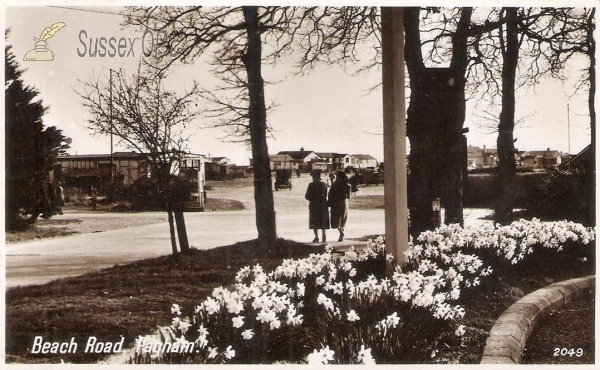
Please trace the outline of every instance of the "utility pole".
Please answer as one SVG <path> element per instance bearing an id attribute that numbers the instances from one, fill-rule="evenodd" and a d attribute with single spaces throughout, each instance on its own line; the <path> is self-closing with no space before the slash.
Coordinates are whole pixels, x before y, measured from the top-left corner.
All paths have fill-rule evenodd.
<path id="1" fill-rule="evenodd" d="M 110 118 L 110 170 L 109 185 L 112 189 L 113 181 L 113 168 L 114 164 L 113 151 L 113 113 L 112 90 L 112 75 L 113 71 L 112 68 L 109 71 L 110 76 L 109 77 L 109 81 L 110 85 L 109 90 L 109 102 L 110 108 L 109 106 Z"/>
<path id="2" fill-rule="evenodd" d="M 382 77 L 383 99 L 384 149 L 384 161 L 385 165 L 384 178 L 385 206 L 385 229 L 387 253 L 391 253 L 396 264 L 402 265 L 404 258 L 403 252 L 408 249 L 408 217 L 407 184 L 406 135 L 405 90 L 404 61 L 404 28 L 403 24 L 404 14 L 402 7 L 381 7 L 382 48 Z M 388 264 L 387 273 L 391 275 L 393 268 Z"/>
<path id="3" fill-rule="evenodd" d="M 571 158 L 570 139 L 570 110 L 569 103 L 567 103 L 567 116 L 568 136 L 568 152 L 569 156 L 568 163 L 568 169 L 570 172 L 571 168 Z"/>

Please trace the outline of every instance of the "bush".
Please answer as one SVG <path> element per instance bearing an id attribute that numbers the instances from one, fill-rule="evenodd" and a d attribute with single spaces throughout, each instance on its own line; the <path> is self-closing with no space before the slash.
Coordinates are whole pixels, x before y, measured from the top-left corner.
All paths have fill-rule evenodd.
<path id="1" fill-rule="evenodd" d="M 73 206 L 84 205 L 89 205 L 91 204 L 89 191 L 78 188 L 64 188 L 65 203 Z"/>
<path id="2" fill-rule="evenodd" d="M 548 220 L 553 220 L 568 219 L 590 224 L 594 213 L 593 207 L 595 194 L 590 194 L 586 182 L 589 181 L 589 176 L 568 171 L 555 170 L 540 183 L 535 186 L 528 196 L 526 207 L 537 217 Z"/>
<path id="3" fill-rule="evenodd" d="M 463 203 L 465 207 L 470 207 L 493 208 L 495 204 L 498 193 L 498 181 L 496 175 L 484 174 L 469 174 L 468 181 L 464 195 Z M 545 172 L 523 172 L 517 174 L 515 188 L 515 207 L 520 208 L 526 208 L 528 204 L 528 199 L 535 190 L 549 175 Z"/>
<path id="4" fill-rule="evenodd" d="M 499 167 L 486 167 L 484 168 L 477 168 L 468 170 L 468 174 L 489 174 L 493 175 L 497 174 L 498 168 Z M 530 173 L 534 172 L 534 168 L 524 166 L 520 166 L 516 168 L 516 173 Z"/>
<path id="5" fill-rule="evenodd" d="M 166 209 L 166 195 L 160 185 L 156 180 L 149 178 L 140 178 L 134 182 L 131 188 L 129 196 L 129 200 L 132 204 L 132 209 L 139 211 L 157 211 Z M 172 203 L 176 208 L 182 205 L 182 203 L 189 200 L 194 183 L 177 177 L 173 177 L 169 185 L 169 189 Z"/>

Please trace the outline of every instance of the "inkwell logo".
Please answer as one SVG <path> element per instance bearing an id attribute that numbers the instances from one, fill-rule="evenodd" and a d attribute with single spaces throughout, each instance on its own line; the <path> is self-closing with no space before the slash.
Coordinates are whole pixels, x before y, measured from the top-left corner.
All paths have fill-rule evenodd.
<path id="1" fill-rule="evenodd" d="M 45 28 L 38 39 L 34 37 L 35 44 L 35 48 L 27 52 L 22 61 L 54 61 L 54 55 L 52 51 L 47 48 L 47 40 L 54 36 L 54 34 L 67 25 L 63 22 L 57 22 L 50 26 Z"/>

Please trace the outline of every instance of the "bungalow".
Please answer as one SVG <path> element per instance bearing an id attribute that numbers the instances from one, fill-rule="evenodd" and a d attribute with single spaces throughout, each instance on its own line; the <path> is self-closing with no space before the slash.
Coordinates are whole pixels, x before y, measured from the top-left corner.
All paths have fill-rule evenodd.
<path id="1" fill-rule="evenodd" d="M 343 170 L 347 168 L 357 168 L 358 164 L 358 160 L 351 155 L 349 154 L 338 154 L 340 162 L 342 163 L 342 170 Z"/>
<path id="2" fill-rule="evenodd" d="M 91 189 L 92 186 L 103 191 L 110 182 L 111 172 L 114 178 L 117 183 L 126 186 L 133 184 L 139 178 L 148 176 L 149 169 L 146 155 L 135 152 L 115 152 L 112 156 L 113 169 L 111 170 L 111 154 L 71 155 L 57 157 L 53 169 L 50 174 L 50 181 L 63 181 L 66 188 L 74 188 Z"/>
<path id="3" fill-rule="evenodd" d="M 302 172 L 310 172 L 311 168 L 310 162 L 322 159 L 313 151 L 307 151 L 302 148 L 298 151 L 280 151 L 277 155 L 289 155 L 292 159 L 294 163 L 294 168 L 298 169 Z"/>
<path id="4" fill-rule="evenodd" d="M 225 157 L 210 157 L 205 160 L 208 162 L 209 162 L 221 165 L 225 165 L 229 164 L 230 160 L 229 158 Z"/>
<path id="5" fill-rule="evenodd" d="M 369 167 L 377 168 L 378 167 L 378 163 L 377 159 L 372 156 L 368 154 L 352 154 L 352 156 L 356 161 L 356 165 L 352 167 L 355 167 L 361 169 Z"/>
<path id="6" fill-rule="evenodd" d="M 321 170 L 329 172 L 333 171 L 342 170 L 343 168 L 343 159 L 338 153 L 324 152 L 317 152 L 316 154 L 322 159 L 312 162 L 316 164 L 320 162 L 325 164 L 325 166 L 317 165 Z"/>
<path id="7" fill-rule="evenodd" d="M 289 154 L 278 154 L 269 156 L 270 162 L 270 167 L 271 171 L 282 169 L 286 169 L 295 170 L 298 166 L 298 162 L 293 159 Z"/>
<path id="8" fill-rule="evenodd" d="M 487 148 L 484 144 L 483 149 L 477 146 L 473 146 L 469 145 L 467 148 L 467 167 L 471 169 L 478 168 L 497 167 L 498 157 L 497 150 L 494 148 Z"/>
<path id="9" fill-rule="evenodd" d="M 244 165 L 238 165 L 232 164 L 229 170 L 233 178 L 244 178 L 251 177 L 252 175 L 252 170 L 250 166 Z"/>
<path id="10" fill-rule="evenodd" d="M 521 165 L 537 169 L 542 169 L 559 166 L 561 163 L 562 156 L 560 152 L 556 150 L 551 150 L 548 147 L 546 151 L 527 151 L 520 153 L 520 159 Z"/>

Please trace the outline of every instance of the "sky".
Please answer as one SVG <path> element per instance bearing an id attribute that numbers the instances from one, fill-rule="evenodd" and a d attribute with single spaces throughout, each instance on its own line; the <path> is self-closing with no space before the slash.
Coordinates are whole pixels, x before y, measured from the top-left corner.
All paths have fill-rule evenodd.
<path id="1" fill-rule="evenodd" d="M 92 136 L 86 122 L 91 118 L 76 91 L 82 91 L 82 81 L 89 81 L 92 75 L 105 74 L 112 68 L 134 71 L 141 55 L 142 31 L 120 27 L 122 19 L 119 15 L 45 6 L 5 7 L 5 27 L 12 30 L 7 41 L 25 73 L 23 78 L 27 84 L 36 88 L 49 111 L 44 117 L 45 125 L 61 128 L 65 136 L 72 138 L 70 154 L 110 154 L 110 138 L 101 136 Z M 381 88 L 367 94 L 370 88 L 377 85 L 381 79 L 381 70 L 375 70 L 365 75 L 355 76 L 337 66 L 321 66 L 307 75 L 297 76 L 292 63 L 283 62 L 274 67 L 263 67 L 265 79 L 279 82 L 265 87 L 265 100 L 277 102 L 276 110 L 268 113 L 268 120 L 274 130 L 274 138 L 267 140 L 270 154 L 285 150 L 308 150 L 354 154 L 370 154 L 383 162 L 383 128 Z M 543 150 L 549 148 L 566 152 L 577 153 L 590 143 L 589 116 L 587 112 L 587 91 L 583 90 L 570 98 L 573 89 L 569 83 L 548 80 L 534 89 L 518 91 L 516 118 L 528 117 L 515 130 L 517 150 Z M 211 123 L 198 118 L 194 123 L 193 135 L 189 147 L 192 152 L 212 156 L 223 156 L 240 165 L 248 165 L 251 152 L 242 144 L 225 142 L 220 139 L 227 135 L 220 129 L 203 128 Z M 102 36 L 136 40 L 133 45 L 133 56 L 105 58 L 78 55 L 84 50 L 80 38 L 86 42 Z M 205 62 L 199 60 L 192 65 L 174 67 L 166 82 L 168 89 L 190 86 L 194 79 L 202 86 L 211 85 L 215 81 Z M 469 145 L 495 147 L 496 134 L 478 124 L 483 107 L 475 107 L 475 101 L 468 101 L 465 127 L 470 128 L 467 137 Z M 49 62 L 23 61 L 24 55 L 35 46 L 34 37 L 39 37 L 44 28 L 57 22 L 63 22 L 67 25 L 48 40 L 48 47 L 54 54 L 54 60 Z M 93 5 L 84 9 L 114 12 L 120 8 Z M 570 74 L 578 79 L 581 66 L 575 66 Z M 124 145 L 115 145 L 114 151 L 128 150 Z M 83 2 L 68 6 L 82 7 Z M 87 39 L 79 33 L 86 30 Z"/>

